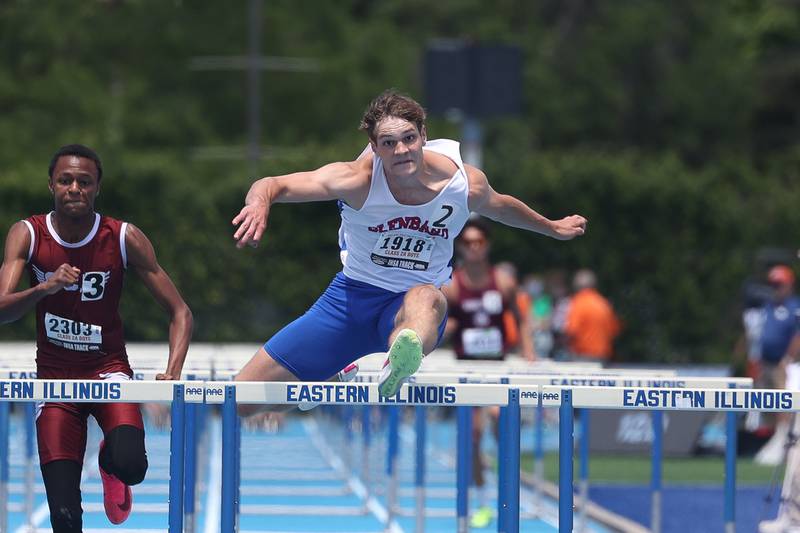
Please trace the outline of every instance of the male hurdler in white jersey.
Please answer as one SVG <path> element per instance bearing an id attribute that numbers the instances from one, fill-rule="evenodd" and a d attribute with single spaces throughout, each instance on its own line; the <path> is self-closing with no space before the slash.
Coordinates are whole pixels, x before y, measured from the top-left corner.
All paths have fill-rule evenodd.
<path id="1" fill-rule="evenodd" d="M 239 381 L 325 381 L 353 361 L 369 353 L 388 351 L 388 361 L 379 388 L 381 396 L 395 396 L 404 380 L 417 371 L 423 356 L 433 350 L 440 340 L 446 319 L 447 302 L 439 287 L 450 279 L 454 240 L 472 212 L 515 227 L 540 233 L 563 241 L 584 234 L 587 219 L 575 214 L 555 221 L 545 218 L 516 198 L 493 191 L 483 171 L 462 162 L 457 141 L 427 139 L 424 110 L 415 100 L 393 91 L 386 91 L 370 103 L 360 123 L 369 138 L 369 147 L 355 161 L 330 163 L 316 170 L 263 178 L 252 184 L 241 212 L 233 219 L 237 247 L 257 246 L 264 232 L 271 204 L 280 203 L 338 200 L 341 206 L 340 242 L 344 267 L 309 311 L 277 333 L 263 345 L 235 378 Z"/>

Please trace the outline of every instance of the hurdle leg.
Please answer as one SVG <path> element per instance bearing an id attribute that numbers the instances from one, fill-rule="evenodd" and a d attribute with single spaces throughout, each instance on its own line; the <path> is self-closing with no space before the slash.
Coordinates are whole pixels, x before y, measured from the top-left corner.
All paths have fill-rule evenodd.
<path id="1" fill-rule="evenodd" d="M 469 529 L 469 487 L 471 479 L 471 456 L 472 408 L 467 406 L 457 406 L 457 470 L 456 474 L 457 506 L 457 533 L 467 533 Z"/>
<path id="2" fill-rule="evenodd" d="M 184 481 L 184 528 L 185 533 L 194 533 L 195 527 L 196 474 L 197 464 L 197 426 L 198 404 L 190 403 L 186 405 L 186 418 L 185 422 L 186 444 Z"/>
<path id="3" fill-rule="evenodd" d="M 498 470 L 497 484 L 498 488 L 497 505 L 497 532 L 504 533 L 508 531 L 508 508 L 509 492 L 508 488 L 509 478 L 508 480 L 509 469 L 507 464 L 510 453 L 509 449 L 508 428 L 508 423 L 509 417 L 508 408 L 505 406 L 500 408 L 499 420 L 498 421 L 499 429 L 497 459 L 498 465 L 497 472 Z"/>
<path id="4" fill-rule="evenodd" d="M 663 443 L 663 411 L 653 411 L 651 415 L 653 438 L 651 466 L 651 531 L 654 533 L 660 533 L 662 521 L 662 479 Z"/>
<path id="5" fill-rule="evenodd" d="M 498 487 L 497 508 L 497 520 L 498 532 L 504 532 L 508 531 L 509 488 L 509 471 L 508 462 L 510 453 L 509 448 L 509 435 L 508 431 L 509 415 L 509 411 L 508 406 L 502 406 L 500 410 L 498 423 L 499 427 L 497 459 L 498 465 L 498 476 L 497 483 Z M 507 385 L 510 380 L 506 377 L 502 377 L 500 382 Z"/>
<path id="6" fill-rule="evenodd" d="M 574 416 L 572 404 L 572 391 L 567 389 L 561 389 L 561 402 L 559 410 L 559 533 L 572 533 L 573 525 L 573 458 L 574 436 Z"/>
<path id="7" fill-rule="evenodd" d="M 228 384 L 225 388 L 225 396 L 222 411 L 222 445 L 223 449 L 222 468 L 221 509 L 221 533 L 235 533 L 236 485 L 236 452 L 235 448 L 236 440 L 236 420 L 238 416 L 236 409 L 236 387 Z"/>
<path id="8" fill-rule="evenodd" d="M 506 486 L 505 495 L 507 500 L 505 526 L 505 532 L 514 533 L 519 532 L 520 518 L 520 511 L 519 507 L 520 499 L 520 414 L 519 389 L 509 389 L 509 403 L 506 416 L 506 427 L 502 430 L 507 434 L 506 443 L 507 458 L 505 462 L 506 466 Z"/>
<path id="9" fill-rule="evenodd" d="M 25 433 L 26 437 L 25 444 L 25 492 L 24 507 L 27 525 L 29 531 L 35 531 L 36 527 L 33 521 L 34 497 L 34 482 L 35 478 L 34 471 L 35 426 L 35 411 L 36 407 L 33 402 L 24 402 Z"/>
<path id="10" fill-rule="evenodd" d="M 10 419 L 8 402 L 0 402 L 0 533 L 6 533 L 8 529 L 8 500 L 9 490 L 8 486 L 9 476 L 9 463 L 8 459 L 9 445 L 9 429 Z"/>
<path id="11" fill-rule="evenodd" d="M 736 478 L 737 438 L 737 413 L 733 411 L 726 412 L 726 439 L 725 462 L 725 488 L 724 511 L 725 533 L 734 533 L 735 529 L 735 500 Z"/>
<path id="12" fill-rule="evenodd" d="M 589 443 L 590 421 L 590 409 L 581 409 L 580 414 L 581 436 L 579 447 L 580 451 L 579 455 L 580 459 L 579 468 L 579 499 L 580 505 L 578 515 L 577 528 L 579 532 L 585 531 L 587 524 L 587 510 L 589 498 Z"/>
<path id="13" fill-rule="evenodd" d="M 415 476 L 416 518 L 416 533 L 423 533 L 425 529 L 425 470 L 426 464 L 425 460 L 426 442 L 426 421 L 427 411 L 424 406 L 415 406 L 416 453 Z"/>
<path id="14" fill-rule="evenodd" d="M 370 480 L 370 452 L 371 430 L 371 407 L 368 405 L 364 405 L 361 412 L 362 440 L 362 463 L 361 467 L 363 484 L 367 493 L 364 500 L 365 513 L 367 511 L 371 485 Z"/>
<path id="15" fill-rule="evenodd" d="M 351 474 L 355 472 L 354 464 L 353 443 L 353 421 L 354 415 L 353 406 L 347 405 L 343 407 L 343 426 L 345 429 L 345 439 L 344 460 L 347 471 Z"/>
<path id="16" fill-rule="evenodd" d="M 398 468 L 399 426 L 400 411 L 398 406 L 389 406 L 389 410 L 387 474 L 389 483 L 387 495 L 387 526 L 391 525 L 397 510 L 399 477 Z"/>
<path id="17" fill-rule="evenodd" d="M 533 512 L 535 517 L 541 516 L 543 505 L 543 494 L 542 490 L 544 478 L 544 448 L 543 444 L 544 436 L 544 409 L 542 402 L 541 395 L 539 395 L 536 410 L 535 430 L 534 439 L 534 469 L 533 473 L 535 482 L 534 489 L 534 501 Z"/>
<path id="18" fill-rule="evenodd" d="M 173 398 L 171 408 L 170 460 L 169 503 L 169 533 L 183 533 L 183 504 L 184 474 L 185 420 L 184 386 L 176 383 L 173 387 Z"/>
<path id="19" fill-rule="evenodd" d="M 237 415 L 234 419 L 235 423 L 235 446 L 234 450 L 235 456 L 234 471 L 235 479 L 234 486 L 235 490 L 234 505 L 234 523 L 235 531 L 239 531 L 240 508 L 241 502 L 241 440 L 242 436 L 241 425 L 241 417 Z"/>

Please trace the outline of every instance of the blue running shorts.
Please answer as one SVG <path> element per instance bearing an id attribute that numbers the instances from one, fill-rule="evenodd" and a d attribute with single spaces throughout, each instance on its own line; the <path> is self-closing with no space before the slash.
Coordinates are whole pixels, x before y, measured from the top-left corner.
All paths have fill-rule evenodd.
<path id="1" fill-rule="evenodd" d="M 302 381 L 326 381 L 350 363 L 368 354 L 387 351 L 389 335 L 394 328 L 395 317 L 403 302 L 405 292 L 396 293 L 362 282 L 350 279 L 339 272 L 322 295 L 305 314 L 283 328 L 264 344 L 264 348 L 269 355 Z M 443 336 L 446 316 L 439 326 L 439 341 Z"/>

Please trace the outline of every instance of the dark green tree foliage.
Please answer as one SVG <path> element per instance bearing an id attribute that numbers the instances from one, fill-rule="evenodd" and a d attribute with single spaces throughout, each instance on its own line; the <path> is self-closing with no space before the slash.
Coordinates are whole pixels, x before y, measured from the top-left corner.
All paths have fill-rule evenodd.
<path id="1" fill-rule="evenodd" d="M 514 258 L 523 273 L 592 266 L 626 323 L 618 357 L 634 361 L 726 361 L 739 328 L 740 289 L 761 246 L 796 247 L 800 218 L 800 108 L 795 94 L 800 80 L 800 12 L 793 3 L 769 0 L 599 2 L 595 0 L 500 1 L 318 1 L 264 1 L 262 54 L 316 59 L 316 72 L 264 71 L 261 92 L 264 154 L 257 175 L 274 175 L 355 157 L 367 140 L 356 128 L 366 102 L 386 87 L 396 87 L 424 100 L 421 60 L 426 42 L 437 37 L 517 44 L 524 50 L 524 115 L 486 123 L 485 168 L 496 189 L 517 195 L 551 218 L 578 212 L 591 219 L 588 236 L 568 244 L 498 227 L 495 258 Z M 0 229 L 4 234 L 15 220 L 51 208 L 45 176 L 50 154 L 61 144 L 78 141 L 98 148 L 107 169 L 97 210 L 138 224 L 154 242 L 159 258 L 193 308 L 200 341 L 260 341 L 309 305 L 338 268 L 336 203 L 274 207 L 265 241 L 257 250 L 235 250 L 231 223 L 254 176 L 251 164 L 220 148 L 247 144 L 245 73 L 190 69 L 193 57 L 244 54 L 247 48 L 247 2 L 120 0 L 41 3 L 13 0 L 0 4 Z M 165 340 L 165 316 L 132 275 L 122 309 L 130 340 Z M 31 317 L 0 329 L 0 338 L 31 338 L 33 321 Z M 430 137 L 459 137 L 459 126 L 431 116 Z"/>

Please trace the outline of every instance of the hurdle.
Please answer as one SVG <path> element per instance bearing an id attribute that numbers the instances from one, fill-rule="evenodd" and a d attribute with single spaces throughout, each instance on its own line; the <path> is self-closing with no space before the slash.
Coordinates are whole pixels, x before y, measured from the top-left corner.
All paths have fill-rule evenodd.
<path id="1" fill-rule="evenodd" d="M 25 419 L 28 433 L 26 456 L 33 458 L 33 407 L 35 402 L 106 403 L 171 403 L 172 429 L 170 435 L 170 463 L 168 533 L 183 533 L 183 503 L 185 424 L 185 407 L 187 401 L 202 402 L 202 393 L 188 400 L 185 391 L 186 383 L 166 381 L 129 381 L 14 379 L 0 378 L 0 452 L 4 452 L 0 461 L 0 508 L 4 509 L 0 517 L 0 533 L 8 532 L 8 448 L 9 440 L 8 407 L 10 403 L 22 403 L 29 412 Z M 28 511 L 28 521 L 32 506 L 31 493 L 27 493 L 24 504 Z M 32 467 L 26 465 L 26 476 L 32 479 Z"/>
<path id="2" fill-rule="evenodd" d="M 668 388 L 746 389 L 752 388 L 752 378 L 722 377 L 698 377 L 678 376 L 671 372 L 649 371 L 626 375 L 616 372 L 606 375 L 600 373 L 583 375 L 555 374 L 505 375 L 500 372 L 491 372 L 487 369 L 484 373 L 463 375 L 451 372 L 434 372 L 418 373 L 409 381 L 416 384 L 483 383 L 504 383 L 524 389 L 531 386 L 566 386 Z M 664 429 L 662 416 L 659 411 L 652 411 L 651 419 L 654 442 L 651 452 L 651 497 L 652 503 L 651 530 L 657 533 L 661 530 L 662 489 L 661 476 L 663 460 L 662 438 Z M 459 467 L 458 473 L 466 477 L 457 481 L 457 516 L 468 516 L 468 489 L 471 478 L 469 471 L 472 452 L 469 439 L 462 442 L 461 436 L 471 434 L 471 421 L 469 417 L 458 416 L 457 463 Z M 579 442 L 579 475 L 578 492 L 579 510 L 578 521 L 579 531 L 585 525 L 589 486 L 589 433 L 590 411 L 582 410 L 580 420 L 582 437 Z M 735 482 L 736 439 L 736 413 L 728 413 L 726 423 L 726 479 Z M 541 486 L 543 475 L 543 441 L 542 418 L 543 406 L 539 404 L 536 409 L 539 414 L 535 427 L 534 476 L 537 487 Z M 376 382 L 379 374 L 367 371 L 358 375 L 356 382 Z M 735 486 L 731 482 L 726 487 L 726 498 L 735 491 Z M 733 503 L 725 503 L 725 516 L 731 516 Z M 541 498 L 540 490 L 536 488 L 534 495 L 537 500 Z M 417 509 L 424 508 L 423 504 L 418 500 Z M 501 432 L 500 445 L 504 436 Z"/>
<path id="3" fill-rule="evenodd" d="M 245 383 L 238 383 L 232 386 L 230 382 L 215 382 L 210 389 L 208 384 L 186 383 L 186 386 L 195 389 L 199 387 L 202 391 L 199 395 L 195 392 L 191 395 L 194 399 L 190 400 L 187 393 L 187 410 L 190 403 L 224 403 L 225 400 L 220 401 L 220 395 L 218 391 L 215 387 L 219 386 L 226 387 L 233 387 L 235 395 L 233 403 L 256 403 L 289 404 L 297 403 L 299 400 L 290 399 L 298 397 L 294 392 L 294 396 L 289 395 L 287 391 L 289 386 L 307 385 L 309 384 L 288 383 L 283 395 L 279 391 L 277 398 L 283 401 L 276 401 L 276 396 L 269 396 L 266 392 L 256 393 L 250 392 L 250 394 L 261 401 L 248 401 L 247 394 L 238 392 L 240 388 L 246 385 L 251 386 L 262 387 L 275 384 Z M 559 390 L 565 388 L 554 382 L 554 380 L 571 380 L 568 384 L 583 382 L 580 380 L 597 380 L 599 376 L 562 376 L 546 375 L 540 376 L 513 375 L 507 376 L 509 384 L 495 383 L 491 383 L 484 385 L 476 385 L 479 387 L 484 387 L 474 390 L 484 391 L 489 390 L 485 387 L 498 387 L 501 391 L 500 395 L 508 393 L 509 389 L 518 389 L 529 394 L 533 390 L 538 391 L 540 387 L 552 387 Z M 413 400 L 402 394 L 408 394 L 406 391 L 415 387 L 419 387 L 426 388 L 451 386 L 452 382 L 446 382 L 446 380 L 452 378 L 453 374 L 447 375 L 443 372 L 437 374 L 433 372 L 425 374 L 420 374 L 417 378 L 418 381 L 416 385 L 408 386 L 404 387 L 400 397 L 401 402 L 393 399 L 379 399 L 375 400 L 377 394 L 368 393 L 366 397 L 367 402 L 355 402 L 356 405 L 360 404 L 364 406 L 371 405 L 392 405 L 396 406 L 401 405 L 416 406 L 419 411 L 424 410 L 426 405 L 439 405 L 454 406 L 458 407 L 458 405 L 447 401 L 440 403 L 422 402 L 408 401 Z M 711 382 L 716 381 L 720 386 L 724 382 L 729 382 L 737 378 L 687 378 L 682 383 L 686 386 L 702 386 L 712 388 Z M 322 403 L 333 404 L 340 404 L 345 403 L 337 398 L 338 393 L 328 388 L 335 384 L 326 383 L 316 384 L 322 386 L 321 391 L 331 391 L 323 394 L 328 394 L 326 401 L 324 398 Z M 473 405 L 499 405 L 507 408 L 510 400 L 506 397 L 504 402 L 496 403 L 492 402 L 488 404 L 484 401 L 480 402 L 472 400 L 469 396 L 460 397 L 457 393 L 456 396 L 460 401 L 469 402 L 462 405 L 466 406 Z M 646 377 L 623 380 L 622 383 L 631 386 L 645 386 L 651 378 Z M 497 518 L 503 517 L 509 506 L 508 500 L 509 496 L 505 496 L 506 503 L 502 513 Z M 340 388 L 346 391 L 349 384 L 336 384 L 335 389 Z M 477 386 L 472 383 L 464 383 L 454 387 L 466 387 Z M 151 397 L 147 397 L 141 400 L 143 402 L 160 401 Z M 495 379 L 499 379 L 498 376 L 486 375 L 485 379 L 491 380 Z M 234 441 L 230 443 L 230 449 L 234 449 L 239 445 Z M 172 386 L 172 382 L 158 382 L 158 384 Z M 238 505 L 238 496 L 234 495 L 233 501 Z M 134 401 L 128 397 L 117 401 Z M 507 487 L 510 481 L 504 480 L 503 485 Z M 235 486 L 239 484 L 234 479 L 231 484 Z M 232 514 L 236 518 L 236 508 L 234 507 Z M 744 385 L 744 382 L 737 382 L 737 386 Z M 478 379 L 474 377 L 465 378 L 465 380 Z M 108 401 L 95 399 L 85 401 Z M 347 392 L 344 392 L 344 398 L 347 399 Z M 0 396 L 2 393 L 2 385 L 0 385 Z M 431 383 L 425 383 L 426 380 L 434 381 Z M 237 429 L 234 425 L 233 430 L 238 433 Z M 175 501 L 171 495 L 170 502 Z M 190 473 L 185 472 L 187 479 Z M 131 384 L 134 382 L 122 382 L 127 384 Z M 505 467 L 502 472 L 507 473 Z M 519 496 L 519 491 L 516 491 L 517 497 Z M 504 527 L 508 528 L 510 526 L 504 524 Z M 183 473 L 178 479 L 183 478 Z M 171 480 L 176 477 L 171 475 Z M 172 509 L 170 509 L 170 515 L 172 515 Z M 517 515 L 518 513 L 518 502 L 517 504 Z M 360 399 L 357 395 L 355 399 Z M 181 422 L 176 419 L 176 423 Z M 0 480 L 2 480 L 2 475 L 0 475 Z M 513 477 L 511 483 L 513 486 Z M 698 380 L 693 382 L 692 379 Z M 536 379 L 540 379 L 537 383 Z M 36 382 L 44 382 L 44 380 Z M 524 383 L 527 379 L 528 383 Z M 519 469 L 517 466 L 517 474 Z"/>
<path id="4" fill-rule="evenodd" d="M 235 490 L 239 459 L 236 441 L 236 404 L 249 404 L 291 405 L 310 399 L 325 404 L 351 405 L 418 406 L 446 406 L 461 407 L 499 405 L 504 411 L 501 434 L 508 436 L 500 445 L 500 455 L 498 513 L 499 531 L 517 531 L 519 522 L 519 410 L 520 398 L 526 398 L 525 405 L 531 404 L 530 399 L 546 399 L 552 391 L 561 391 L 561 387 L 525 386 L 517 387 L 507 383 L 495 384 L 416 384 L 404 386 L 395 398 L 379 398 L 375 383 L 248 383 L 211 382 L 205 384 L 205 402 L 223 403 L 223 478 L 221 531 L 234 532 L 237 518 L 238 497 Z M 457 531 L 466 531 L 466 514 L 463 496 L 458 501 Z M 567 423 L 566 414 L 562 412 L 561 440 L 566 441 L 567 435 L 572 436 L 572 425 Z M 467 479 L 469 461 L 461 459 L 458 475 L 463 485 Z M 562 479 L 572 478 L 571 453 L 568 465 L 561 458 Z M 560 499 L 560 506 L 567 505 L 567 499 Z M 542 402 L 544 406 L 552 407 L 551 403 Z M 469 441 L 460 436 L 459 441 Z M 465 430 L 460 435 L 469 435 Z"/>
<path id="5" fill-rule="evenodd" d="M 221 503 L 222 507 L 220 531 L 224 533 L 234 533 L 236 529 L 238 500 L 235 489 L 239 458 L 235 439 L 237 414 L 236 409 L 237 404 L 293 405 L 307 399 L 320 400 L 320 404 L 401 406 L 484 406 L 497 405 L 511 413 L 504 431 L 513 431 L 512 425 L 519 422 L 519 395 L 517 390 L 504 385 L 461 384 L 455 385 L 418 385 L 404 386 L 399 394 L 392 398 L 379 397 L 377 384 L 277 382 L 268 383 L 248 382 L 229 383 L 225 382 L 207 382 L 205 386 L 205 402 L 222 404 L 223 418 L 223 470 Z M 517 531 L 519 518 L 519 438 L 516 443 L 510 442 L 506 455 L 508 459 L 503 467 L 506 482 L 512 489 L 503 492 L 505 500 L 500 503 L 502 512 L 508 524 L 506 531 Z M 459 531 L 465 531 L 462 526 L 459 521 Z"/>
<path id="6" fill-rule="evenodd" d="M 721 411 L 732 413 L 750 411 L 773 412 L 795 412 L 800 410 L 800 391 L 776 390 L 694 389 L 655 389 L 616 387 L 606 388 L 578 387 L 570 388 L 554 387 L 522 388 L 522 405 L 535 405 L 539 402 L 548 407 L 558 407 L 560 419 L 559 450 L 559 533 L 572 532 L 573 520 L 573 499 L 574 483 L 572 465 L 573 453 L 574 409 L 628 409 L 647 410 L 656 412 L 668 410 L 710 411 Z M 735 492 L 731 490 L 735 482 L 728 470 L 728 461 L 726 457 L 725 502 L 725 532 L 731 533 L 735 532 Z"/>

